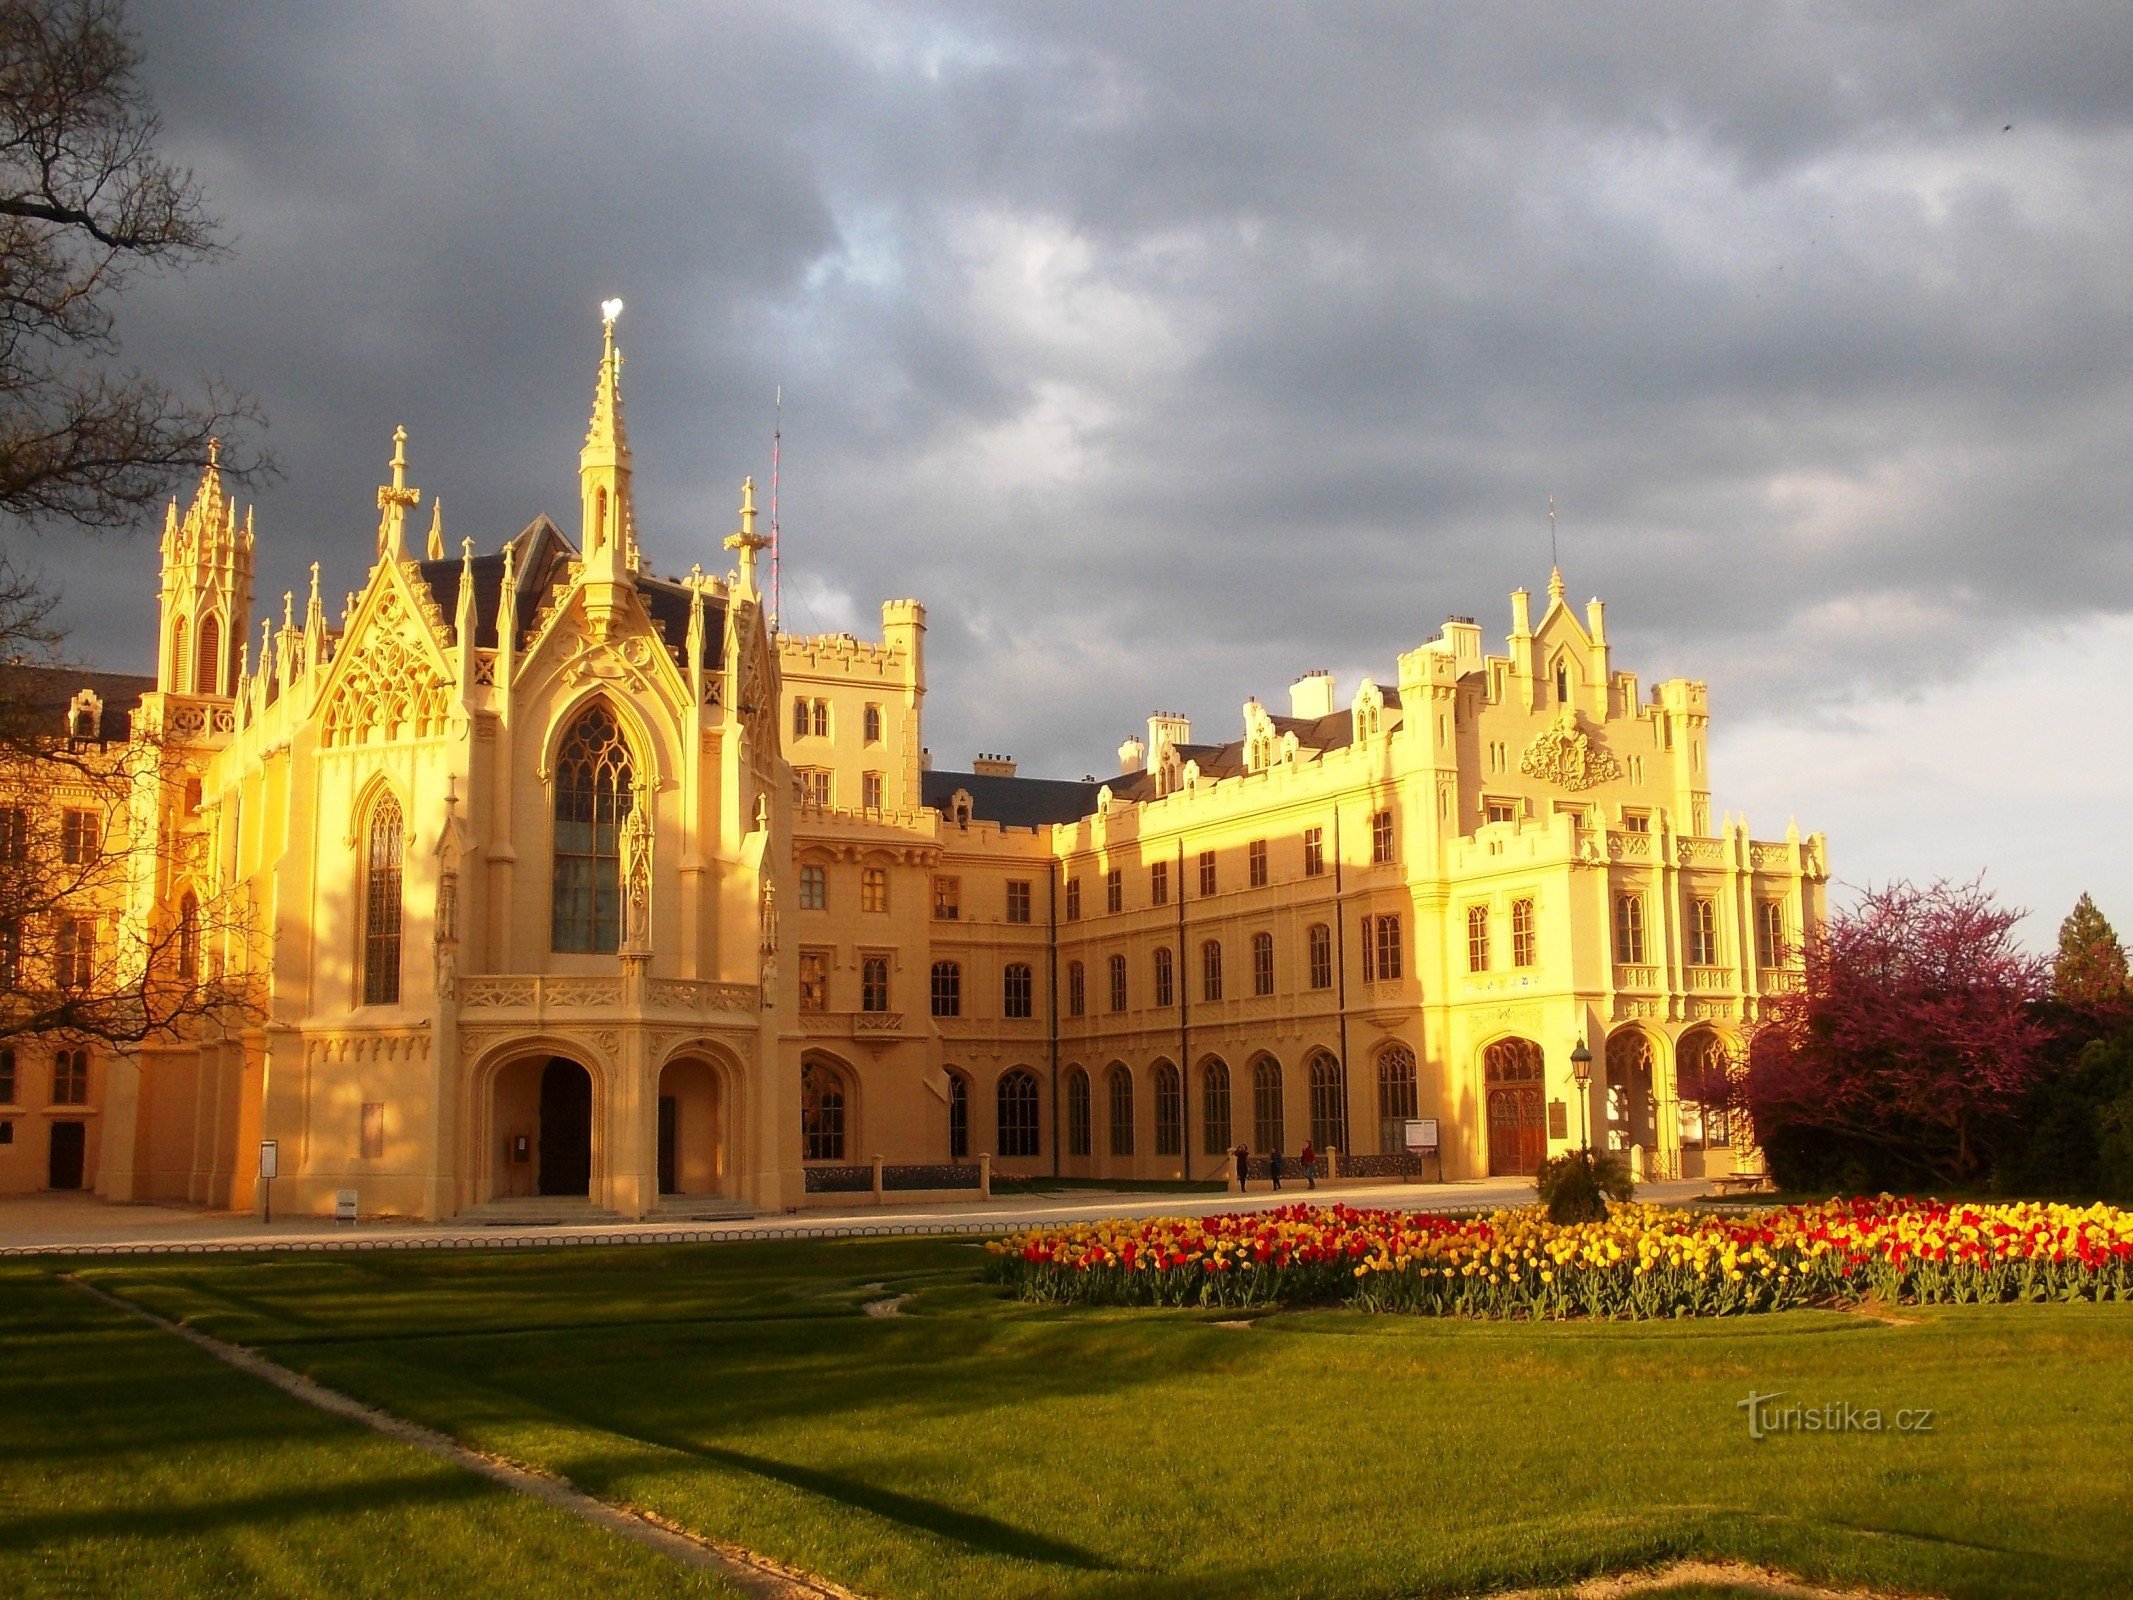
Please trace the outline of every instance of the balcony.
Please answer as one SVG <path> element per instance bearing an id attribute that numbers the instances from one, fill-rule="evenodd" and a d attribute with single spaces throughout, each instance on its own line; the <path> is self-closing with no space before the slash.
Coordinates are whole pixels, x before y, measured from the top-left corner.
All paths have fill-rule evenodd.
<path id="1" fill-rule="evenodd" d="M 461 1012 L 523 1012 L 536 1022 L 548 1012 L 581 1012 L 591 1010 L 620 1010 L 626 1003 L 625 981 L 619 977 L 566 975 L 472 975 L 459 978 L 456 993 Z M 701 1016 L 713 1013 L 757 1012 L 761 994 L 755 985 L 654 978 L 645 985 L 643 1010 Z"/>

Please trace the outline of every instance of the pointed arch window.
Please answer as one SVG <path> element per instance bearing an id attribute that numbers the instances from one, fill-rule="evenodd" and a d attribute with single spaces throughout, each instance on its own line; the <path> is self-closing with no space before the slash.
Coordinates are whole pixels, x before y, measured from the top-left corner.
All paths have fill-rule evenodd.
<path id="1" fill-rule="evenodd" d="M 190 660 L 188 622 L 181 616 L 173 623 L 168 681 L 173 692 L 184 692 Z"/>
<path id="2" fill-rule="evenodd" d="M 201 695 L 215 695 L 219 693 L 220 626 L 218 617 L 208 616 L 201 621 L 197 639 L 194 670 L 194 693 Z"/>
<path id="3" fill-rule="evenodd" d="M 176 957 L 178 977 L 185 984 L 196 983 L 199 977 L 200 933 L 200 916 L 197 896 L 189 889 L 181 899 L 178 910 L 178 923 L 176 931 Z"/>
<path id="4" fill-rule="evenodd" d="M 564 739 L 556 760 L 552 924 L 552 949 L 562 953 L 612 953 L 618 949 L 622 900 L 620 847 L 622 826 L 633 804 L 633 761 L 612 709 L 597 703 L 583 712 Z"/>
<path id="5" fill-rule="evenodd" d="M 404 834 L 401 809 L 393 796 L 385 795 L 374 808 L 366 838 L 363 949 L 363 1004 L 395 1004 L 400 1000 L 403 864 Z"/>
<path id="6" fill-rule="evenodd" d="M 1224 1155 L 1229 1152 L 1231 1133 L 1231 1088 L 1229 1068 L 1220 1058 L 1211 1057 L 1203 1066 L 1203 1148 L 1207 1155 Z"/>

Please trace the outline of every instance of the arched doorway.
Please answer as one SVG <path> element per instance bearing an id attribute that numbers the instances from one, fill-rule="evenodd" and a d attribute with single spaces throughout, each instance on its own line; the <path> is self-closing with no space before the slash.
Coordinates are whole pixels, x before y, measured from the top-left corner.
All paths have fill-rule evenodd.
<path id="1" fill-rule="evenodd" d="M 1618 1030 L 1607 1039 L 1606 1051 L 1608 1148 L 1617 1152 L 1640 1146 L 1650 1160 L 1659 1142 L 1654 1056 L 1651 1040 L 1642 1030 L 1633 1027 Z"/>
<path id="2" fill-rule="evenodd" d="M 659 1192 L 663 1195 L 716 1195 L 724 1192 L 725 1152 L 723 1108 L 720 1077 L 712 1062 L 696 1057 L 687 1057 L 669 1062 L 661 1071 L 659 1083 L 657 1150 Z"/>
<path id="3" fill-rule="evenodd" d="M 1489 1171 L 1491 1176 L 1529 1176 L 1537 1173 L 1546 1153 L 1546 1129 L 1544 1107 L 1545 1070 L 1542 1049 L 1531 1040 L 1506 1037 L 1489 1045 L 1484 1052 L 1484 1069 Z"/>
<path id="4" fill-rule="evenodd" d="M 542 1196 L 587 1196 L 590 1190 L 592 1089 L 590 1074 L 583 1066 L 566 1058 L 553 1057 L 544 1066 L 540 1080 L 537 1191 Z"/>

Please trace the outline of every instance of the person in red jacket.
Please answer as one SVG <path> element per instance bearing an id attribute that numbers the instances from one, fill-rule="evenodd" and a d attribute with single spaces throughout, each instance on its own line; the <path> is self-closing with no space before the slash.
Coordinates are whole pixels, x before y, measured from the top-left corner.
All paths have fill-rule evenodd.
<path id="1" fill-rule="evenodd" d="M 1309 1189 L 1315 1190 L 1315 1164 L 1317 1153 L 1313 1144 L 1307 1140 L 1300 1153 L 1301 1169 Z"/>

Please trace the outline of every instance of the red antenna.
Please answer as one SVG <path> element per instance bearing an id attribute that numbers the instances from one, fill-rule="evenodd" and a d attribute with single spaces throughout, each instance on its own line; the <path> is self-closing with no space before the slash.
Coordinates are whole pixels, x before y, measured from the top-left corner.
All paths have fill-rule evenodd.
<path id="1" fill-rule="evenodd" d="M 778 629 L 781 606 L 778 511 L 781 444 L 782 384 L 776 388 L 774 407 L 773 455 L 770 506 L 770 544 L 772 587 L 773 591 L 770 615 L 770 632 L 775 633 Z"/>

